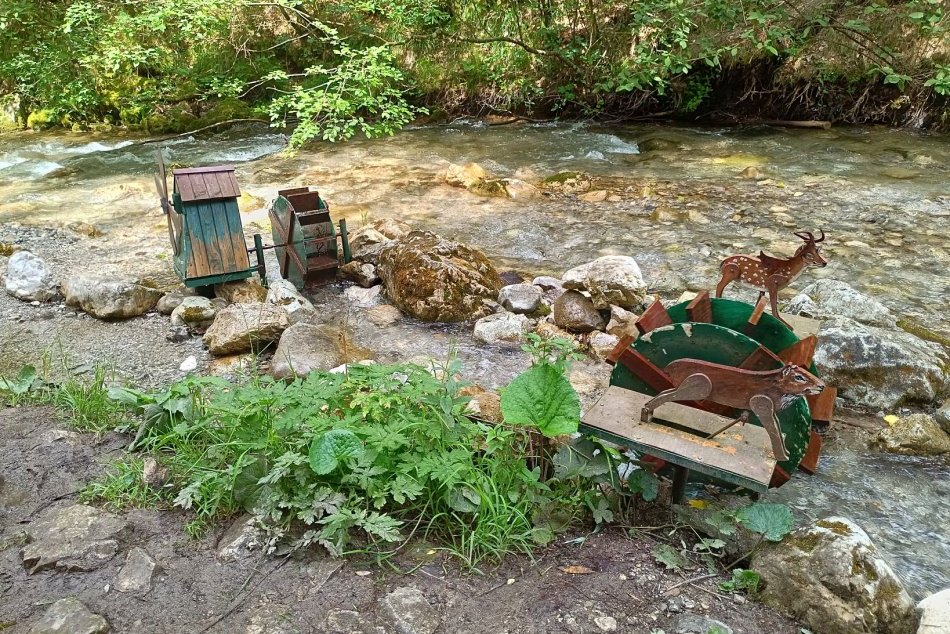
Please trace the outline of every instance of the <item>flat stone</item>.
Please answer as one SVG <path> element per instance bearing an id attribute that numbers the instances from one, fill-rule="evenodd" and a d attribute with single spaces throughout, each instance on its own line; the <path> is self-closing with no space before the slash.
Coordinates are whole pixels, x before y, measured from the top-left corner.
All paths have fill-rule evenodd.
<path id="1" fill-rule="evenodd" d="M 194 296 L 194 292 L 190 289 L 183 287 L 164 294 L 159 300 L 156 305 L 156 310 L 160 313 L 166 315 L 171 315 L 175 308 L 177 308 L 185 298 Z"/>
<path id="2" fill-rule="evenodd" d="M 521 342 L 530 328 L 530 321 L 523 315 L 506 312 L 502 312 L 486 316 L 476 321 L 473 332 L 473 336 L 476 341 L 489 345 L 503 342 L 516 344 Z"/>
<path id="3" fill-rule="evenodd" d="M 382 294 L 383 289 L 383 285 L 377 285 L 370 288 L 364 288 L 355 286 L 346 288 L 343 294 L 348 302 L 358 308 L 371 308 L 379 305 L 384 302 L 384 298 Z"/>
<path id="4" fill-rule="evenodd" d="M 542 290 L 546 291 L 564 288 L 560 279 L 549 276 L 537 276 L 532 281 L 532 285 L 540 287 Z"/>
<path id="5" fill-rule="evenodd" d="M 522 314 L 528 314 L 533 313 L 539 309 L 541 305 L 542 295 L 541 291 L 538 287 L 531 284 L 518 283 L 506 286 L 499 291 L 498 302 L 504 309 L 513 313 Z"/>
<path id="6" fill-rule="evenodd" d="M 382 328 L 391 326 L 402 318 L 402 312 L 396 307 L 389 304 L 383 304 L 366 310 L 365 315 L 368 321 L 378 327 Z"/>
<path id="7" fill-rule="evenodd" d="M 555 324 L 560 327 L 573 332 L 588 332 L 601 329 L 605 326 L 605 322 L 591 300 L 576 290 L 569 290 L 562 294 L 554 303 L 553 312 Z"/>
<path id="8" fill-rule="evenodd" d="M 917 634 L 950 634 L 950 588 L 948 588 L 929 596 L 918 603 L 917 607 L 921 614 L 920 622 L 918 627 Z"/>
<path id="9" fill-rule="evenodd" d="M 287 313 L 282 307 L 261 303 L 235 303 L 219 311 L 214 321 L 204 334 L 203 341 L 213 355 L 220 356 L 248 352 L 277 340 L 290 324 Z"/>
<path id="10" fill-rule="evenodd" d="M 120 570 L 113 587 L 119 592 L 128 593 L 137 593 L 146 594 L 151 590 L 152 578 L 157 568 L 156 562 L 143 548 L 133 547 L 129 552 L 125 563 Z"/>
<path id="11" fill-rule="evenodd" d="M 399 634 L 433 634 L 438 628 L 441 618 L 428 602 L 422 592 L 416 588 L 410 587 L 398 587 L 383 598 L 383 607 L 386 614 L 393 622 Z"/>
<path id="12" fill-rule="evenodd" d="M 724 623 L 706 616 L 691 614 L 680 614 L 672 623 L 673 632 L 676 634 L 733 634 L 733 629 Z"/>
<path id="13" fill-rule="evenodd" d="M 604 202 L 607 198 L 609 193 L 605 190 L 595 190 L 579 195 L 578 198 L 586 202 L 593 202 L 591 203 Z"/>
<path id="14" fill-rule="evenodd" d="M 363 634 L 366 630 L 366 623 L 358 612 L 352 610 L 332 609 L 328 611 L 326 619 L 326 629 L 333 634 Z"/>
<path id="15" fill-rule="evenodd" d="M 33 301 L 46 302 L 57 295 L 57 286 L 51 270 L 44 260 L 30 252 L 25 250 L 14 253 L 8 260 L 6 272 L 5 287 L 8 294 L 22 301 Z"/>
<path id="16" fill-rule="evenodd" d="M 342 332 L 332 326 L 300 323 L 291 326 L 282 334 L 270 366 L 270 375 L 282 379 L 305 376 L 315 370 L 326 371 L 341 364 L 344 360 L 340 345 Z"/>
<path id="17" fill-rule="evenodd" d="M 310 301 L 300 293 L 296 287 L 288 280 L 281 279 L 273 282 L 267 290 L 266 303 L 272 305 L 281 307 L 286 311 L 290 324 L 310 321 L 317 313 L 316 309 Z"/>
<path id="18" fill-rule="evenodd" d="M 95 508 L 83 505 L 74 505 L 49 512 L 44 518 L 28 525 L 27 530 L 29 540 L 22 552 L 22 562 L 30 574 L 49 569 L 68 571 L 88 571 L 101 567 L 118 552 L 120 540 L 128 530 L 127 524 L 124 520 Z"/>
<path id="19" fill-rule="evenodd" d="M 818 319 L 823 319 L 835 316 L 842 316 L 870 325 L 888 328 L 894 327 L 897 320 L 888 308 L 873 298 L 861 293 L 844 282 L 831 279 L 823 279 L 808 285 L 788 305 L 785 312 L 802 315 Z"/>
<path id="20" fill-rule="evenodd" d="M 618 624 L 616 618 L 609 616 L 596 616 L 593 620 L 598 629 L 603 632 L 616 632 L 618 629 Z"/>
<path id="21" fill-rule="evenodd" d="M 40 619 L 32 624 L 26 634 L 107 634 L 110 630 L 110 626 L 105 618 L 89 611 L 87 607 L 76 598 L 68 597 L 57 601 L 51 605 Z"/>
<path id="22" fill-rule="evenodd" d="M 250 616 L 248 624 L 245 630 L 245 634 L 299 634 L 300 630 L 292 623 L 290 615 L 292 611 L 290 607 L 283 605 L 270 604 L 258 609 Z"/>

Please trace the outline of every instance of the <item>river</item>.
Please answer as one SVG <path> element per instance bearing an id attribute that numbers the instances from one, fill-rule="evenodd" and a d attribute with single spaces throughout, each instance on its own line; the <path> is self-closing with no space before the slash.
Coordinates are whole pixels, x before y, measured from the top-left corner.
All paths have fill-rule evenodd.
<path id="1" fill-rule="evenodd" d="M 840 279 L 880 300 L 898 315 L 945 333 L 950 323 L 950 143 L 946 136 L 872 128 L 788 130 L 769 127 L 699 128 L 651 125 L 606 127 L 578 124 L 487 126 L 469 121 L 449 125 L 414 128 L 389 138 L 308 147 L 290 156 L 283 152 L 287 138 L 263 127 L 238 128 L 197 139 L 187 136 L 155 144 L 120 135 L 26 134 L 0 135 L 0 222 L 47 226 L 82 220 L 110 230 L 139 228 L 147 243 L 159 245 L 163 230 L 152 183 L 155 149 L 162 146 L 169 164 L 196 165 L 234 162 L 245 197 L 240 201 L 246 224 L 258 223 L 270 239 L 260 207 L 282 187 L 315 184 L 337 213 L 353 225 L 389 215 L 482 248 L 493 260 L 526 276 L 548 273 L 558 275 L 571 266 L 608 254 L 633 254 L 652 288 L 675 297 L 678 290 L 707 288 L 716 283 L 718 262 L 730 252 L 790 253 L 798 243 L 791 231 L 825 229 L 828 267 L 810 275 Z M 950 467 L 937 460 L 877 455 L 843 443 L 829 445 L 816 477 L 799 476 L 769 497 L 787 502 L 803 517 L 842 512 L 866 528 L 918 596 L 950 585 Z M 588 203 L 562 198 L 521 201 L 479 197 L 445 185 L 441 176 L 448 163 L 478 162 L 494 176 L 536 181 L 561 171 L 585 171 L 615 196 L 615 202 Z M 517 355 L 482 352 L 470 345 L 465 352 L 477 377 L 503 382 L 524 365 Z M 428 340 L 453 339 L 459 327 L 415 329 L 399 342 L 376 340 L 358 343 L 399 356 L 408 350 L 429 351 Z M 762 173 L 758 181 L 738 176 L 748 166 Z"/>

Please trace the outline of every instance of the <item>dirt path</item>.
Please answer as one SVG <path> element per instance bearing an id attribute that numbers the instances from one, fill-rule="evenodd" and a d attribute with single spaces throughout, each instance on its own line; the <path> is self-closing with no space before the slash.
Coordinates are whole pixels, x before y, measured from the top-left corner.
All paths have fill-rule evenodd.
<path id="1" fill-rule="evenodd" d="M 650 554 L 655 542 L 648 538 L 627 538 L 620 529 L 588 538 L 582 545 L 563 543 L 585 534 L 576 530 L 564 535 L 557 545 L 540 552 L 535 561 L 514 557 L 480 575 L 464 572 L 451 560 L 422 543 L 412 545 L 397 564 L 412 574 L 403 574 L 357 559 L 335 560 L 316 550 L 285 556 L 250 552 L 234 561 L 223 561 L 218 551 L 226 527 L 200 540 L 190 539 L 183 530 L 188 517 L 177 511 L 134 510 L 119 515 L 125 525 L 116 553 L 97 568 L 84 572 L 49 569 L 29 575 L 21 559 L 26 537 L 36 523 L 76 503 L 76 492 L 119 455 L 128 438 L 114 433 L 98 439 L 66 430 L 48 407 L 0 410 L 0 630 L 27 633 L 52 602 L 72 595 L 109 621 L 113 632 L 171 633 L 228 632 L 268 633 L 349 632 L 380 634 L 391 632 L 508 632 L 512 633 L 607 632 L 691 632 L 689 625 L 710 617 L 729 625 L 735 633 L 793 634 L 799 631 L 794 623 L 755 603 L 716 592 L 716 578 L 675 586 L 684 580 L 705 574 L 703 569 L 680 574 L 663 571 Z M 158 564 L 149 592 L 116 592 L 116 577 L 132 547 L 142 547 Z M 410 610 L 398 598 L 420 596 L 404 588 L 419 589 L 427 602 Z M 583 565 L 589 574 L 567 574 L 562 568 Z"/>

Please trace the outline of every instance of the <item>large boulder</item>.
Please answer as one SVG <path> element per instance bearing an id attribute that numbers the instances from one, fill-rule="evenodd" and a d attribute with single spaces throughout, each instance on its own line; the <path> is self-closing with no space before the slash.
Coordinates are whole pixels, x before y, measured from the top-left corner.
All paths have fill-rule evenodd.
<path id="1" fill-rule="evenodd" d="M 950 434 L 950 399 L 945 401 L 935 413 L 935 419 L 937 422 L 946 433 Z"/>
<path id="2" fill-rule="evenodd" d="M 923 599 L 917 606 L 921 616 L 917 634 L 950 634 L 950 587 Z"/>
<path id="3" fill-rule="evenodd" d="M 108 320 L 129 318 L 141 315 L 153 309 L 163 294 L 160 290 L 130 278 L 98 278 L 87 275 L 78 275 L 68 279 L 62 288 L 68 306 L 81 309 L 96 318 Z"/>
<path id="4" fill-rule="evenodd" d="M 564 274 L 562 282 L 565 289 L 588 290 L 595 308 L 604 309 L 612 305 L 628 308 L 637 307 L 645 300 L 647 287 L 644 281 L 640 269 L 633 257 L 626 256 L 604 256 L 593 261 L 571 269 Z"/>
<path id="5" fill-rule="evenodd" d="M 53 277 L 52 272 L 44 260 L 28 251 L 17 251 L 8 259 L 5 285 L 7 293 L 16 298 L 25 301 L 37 301 L 44 302 L 53 298 L 57 292 L 57 285 Z"/>
<path id="6" fill-rule="evenodd" d="M 105 618 L 97 614 L 92 613 L 84 604 L 74 597 L 68 597 L 54 602 L 46 611 L 43 616 L 31 625 L 26 634 L 107 634 L 110 630 L 110 626 Z"/>
<path id="7" fill-rule="evenodd" d="M 370 225 L 366 225 L 355 231 L 349 236 L 349 241 L 352 257 L 357 260 L 361 260 L 363 253 L 372 247 L 389 242 L 391 239 Z"/>
<path id="8" fill-rule="evenodd" d="M 288 320 L 292 324 L 307 321 L 316 316 L 317 312 L 312 303 L 300 293 L 292 283 L 284 279 L 271 283 L 266 296 L 266 303 L 284 308 L 288 316 Z"/>
<path id="9" fill-rule="evenodd" d="M 426 321 L 455 322 L 478 318 L 488 313 L 482 299 L 495 299 L 502 285 L 501 280 L 494 267 L 481 251 L 429 232 L 413 231 L 404 238 L 384 246 L 379 257 L 378 272 L 385 286 L 387 296 L 405 313 Z"/>
<path id="10" fill-rule="evenodd" d="M 88 571 L 101 567 L 115 555 L 128 530 L 127 524 L 124 520 L 95 508 L 83 505 L 74 505 L 52 511 L 43 518 L 27 526 L 28 542 L 22 552 L 23 564 L 30 574 L 49 569 L 69 571 Z"/>
<path id="11" fill-rule="evenodd" d="M 247 352 L 278 340 L 289 325 L 288 313 L 281 307 L 263 303 L 237 303 L 220 310 L 212 324 L 205 333 L 203 339 L 205 345 L 213 355 L 220 356 Z"/>
<path id="12" fill-rule="evenodd" d="M 217 310 L 209 299 L 201 296 L 184 297 L 179 305 L 171 312 L 171 322 L 172 326 L 186 326 L 193 329 L 204 329 L 208 327 L 213 323 Z"/>
<path id="13" fill-rule="evenodd" d="M 791 314 L 798 314 L 819 319 L 824 319 L 836 316 L 843 316 L 870 325 L 884 327 L 894 327 L 897 321 L 889 309 L 877 300 L 861 293 L 844 282 L 831 279 L 823 279 L 815 282 L 803 289 L 799 295 L 792 299 L 785 311 Z"/>
<path id="14" fill-rule="evenodd" d="M 893 453 L 921 455 L 938 455 L 950 453 L 950 436 L 944 431 L 933 417 L 927 414 L 918 413 L 902 417 L 892 424 L 880 431 L 872 441 L 875 446 L 886 452 Z"/>
<path id="15" fill-rule="evenodd" d="M 580 333 L 603 329 L 606 321 L 595 307 L 591 300 L 578 291 L 574 290 L 569 290 L 560 295 L 554 304 L 553 313 L 555 325 L 570 331 Z"/>
<path id="16" fill-rule="evenodd" d="M 531 284 L 518 283 L 503 287 L 499 293 L 497 300 L 502 307 L 511 312 L 521 314 L 528 314 L 533 313 L 540 308 L 542 300 L 542 292 L 538 287 Z"/>
<path id="17" fill-rule="evenodd" d="M 909 402 L 931 403 L 948 389 L 948 377 L 945 370 L 950 362 L 950 356 L 945 349 L 937 344 L 925 341 L 899 329 L 884 329 L 862 324 L 846 317 L 832 317 L 821 325 L 814 361 L 826 382 L 839 386 L 839 396 L 859 406 L 889 409 L 900 403 Z"/>
<path id="18" fill-rule="evenodd" d="M 286 329 L 281 336 L 277 349 L 270 363 L 270 375 L 280 379 L 302 377 L 315 370 L 327 371 L 346 361 L 340 349 L 341 332 L 331 326 L 297 323 Z"/>
<path id="19" fill-rule="evenodd" d="M 519 343 L 524 339 L 524 335 L 530 330 L 530 322 L 524 315 L 507 312 L 501 312 L 486 316 L 476 321 L 473 333 L 474 339 L 479 342 L 491 345 L 501 342 Z"/>
<path id="20" fill-rule="evenodd" d="M 752 568 L 760 574 L 764 587 L 759 596 L 763 602 L 800 620 L 808 627 L 824 634 L 911 634 L 916 626 L 915 605 L 899 579 L 882 558 L 866 533 L 848 518 L 830 517 L 796 531 L 781 543 L 765 545 L 753 559 Z"/>

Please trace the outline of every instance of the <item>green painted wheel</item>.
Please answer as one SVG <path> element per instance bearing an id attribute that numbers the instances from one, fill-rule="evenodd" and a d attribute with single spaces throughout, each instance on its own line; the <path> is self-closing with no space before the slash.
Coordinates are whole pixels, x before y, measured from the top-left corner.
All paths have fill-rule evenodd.
<path id="1" fill-rule="evenodd" d="M 716 324 L 689 322 L 658 328 L 638 338 L 631 347 L 661 369 L 676 359 L 691 358 L 737 367 L 759 347 L 759 342 L 735 329 Z M 805 453 L 810 439 L 811 416 L 806 400 L 800 398 L 777 414 L 779 425 L 784 435 L 789 458 L 778 465 L 788 473 L 794 472 Z M 650 395 L 657 393 L 621 363 L 617 363 L 612 372 L 610 384 Z M 761 426 L 757 418 L 751 414 L 750 422 Z M 798 340 L 790 331 L 791 344 Z M 670 309 L 671 318 L 676 319 L 674 309 Z M 781 367 L 780 363 L 776 361 L 774 367 Z M 782 323 L 773 320 L 784 329 Z"/>

